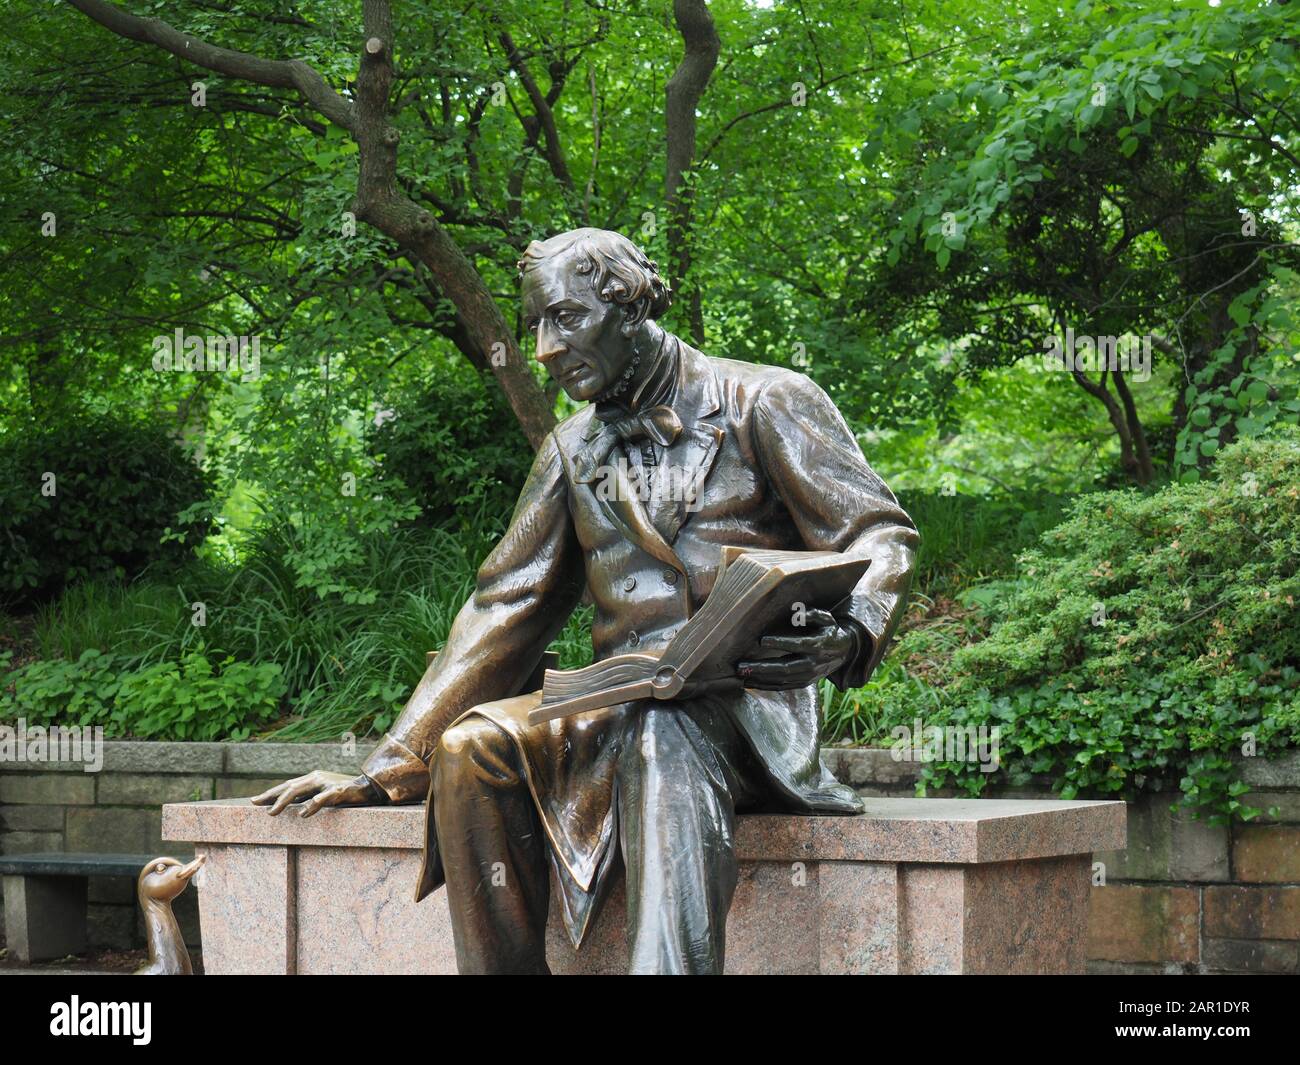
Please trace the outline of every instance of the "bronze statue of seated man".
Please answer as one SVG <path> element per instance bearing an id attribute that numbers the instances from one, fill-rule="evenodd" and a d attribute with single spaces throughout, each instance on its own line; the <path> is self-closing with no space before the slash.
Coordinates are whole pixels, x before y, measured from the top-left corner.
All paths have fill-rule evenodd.
<path id="1" fill-rule="evenodd" d="M 861 804 L 820 762 L 817 683 L 827 677 L 842 689 L 863 685 L 878 663 L 904 606 L 918 538 L 913 523 L 865 460 L 851 430 L 825 393 L 806 376 L 781 368 L 707 357 L 655 323 L 668 306 L 668 288 L 645 253 L 616 232 L 580 228 L 528 246 L 521 261 L 523 309 L 539 360 L 570 397 L 589 404 L 553 429 L 539 449 L 507 531 L 478 571 L 476 588 L 398 720 L 356 779 L 318 772 L 286 782 L 255 798 L 275 815 L 299 801 L 306 817 L 329 805 L 428 800 L 426 847 L 418 898 L 446 883 L 460 972 L 547 972 L 544 945 L 552 873 L 569 936 L 580 946 L 621 863 L 625 872 L 631 970 L 640 973 L 717 973 L 723 970 L 726 917 L 737 879 L 735 811 L 762 807 L 800 813 L 854 813 Z M 723 546 L 823 550 L 867 555 L 872 564 L 852 594 L 831 613 L 811 610 L 803 630 L 767 645 L 787 653 L 740 662 L 740 684 L 721 689 L 688 688 L 675 700 L 633 702 L 529 726 L 539 695 L 518 693 L 586 591 L 594 605 L 593 644 L 596 657 L 661 649 L 708 596 Z M 611 469 L 636 470 L 637 490 L 608 490 Z M 681 490 L 653 491 L 655 477 L 667 469 Z"/>

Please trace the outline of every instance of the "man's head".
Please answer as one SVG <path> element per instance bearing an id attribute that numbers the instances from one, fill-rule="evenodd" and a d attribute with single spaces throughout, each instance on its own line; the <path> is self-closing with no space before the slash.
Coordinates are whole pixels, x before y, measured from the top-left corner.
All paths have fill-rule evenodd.
<path id="1" fill-rule="evenodd" d="M 637 341 L 647 321 L 657 318 L 669 306 L 669 289 L 652 260 L 620 233 L 584 227 L 529 244 L 519 263 L 522 279 L 522 298 L 525 326 L 536 338 L 536 357 L 572 398 L 580 401 L 600 399 L 616 390 L 637 353 Z"/>

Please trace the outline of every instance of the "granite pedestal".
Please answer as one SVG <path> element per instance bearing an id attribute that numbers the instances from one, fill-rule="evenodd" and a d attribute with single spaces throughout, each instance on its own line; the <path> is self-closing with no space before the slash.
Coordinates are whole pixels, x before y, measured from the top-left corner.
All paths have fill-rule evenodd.
<path id="1" fill-rule="evenodd" d="M 1125 846 L 1124 802 L 915 799 L 867 799 L 867 813 L 855 817 L 741 815 L 736 830 L 741 876 L 728 921 L 727 973 L 1082 973 L 1084 968 L 1092 853 Z M 455 959 L 444 891 L 413 903 L 425 814 L 422 806 L 331 809 L 305 820 L 290 811 L 274 819 L 244 799 L 165 805 L 163 839 L 190 842 L 209 860 L 197 876 L 205 969 L 209 973 L 454 973 Z M 547 958 L 555 973 L 616 974 L 627 970 L 622 886 L 618 886 L 580 953 L 569 945 L 553 901 Z"/>

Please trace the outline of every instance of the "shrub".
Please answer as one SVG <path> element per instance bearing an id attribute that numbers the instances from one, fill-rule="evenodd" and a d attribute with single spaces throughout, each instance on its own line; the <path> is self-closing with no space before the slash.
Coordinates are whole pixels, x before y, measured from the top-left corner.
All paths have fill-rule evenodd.
<path id="1" fill-rule="evenodd" d="M 1066 521 L 1043 536 L 1039 547 L 1022 555 L 1019 579 L 1004 596 L 988 605 L 997 620 L 988 638 L 956 652 L 935 687 L 943 689 L 926 725 L 1000 726 L 1003 780 L 1017 786 L 1045 776 L 1064 797 L 1182 788 L 1185 804 L 1219 819 L 1257 814 L 1238 800 L 1248 787 L 1238 779 L 1235 756 L 1271 754 L 1300 742 L 1300 630 L 1296 610 L 1300 578 L 1300 432 L 1289 428 L 1270 438 L 1241 441 L 1223 451 L 1203 482 L 1171 485 L 1149 495 L 1134 491 L 1094 493 L 1078 500 Z M 991 782 L 974 764 L 927 763 L 922 779 L 927 786 L 955 784 L 977 795 Z"/>
<path id="2" fill-rule="evenodd" d="M 48 599 L 73 581 L 108 575 L 131 578 L 153 563 L 184 558 L 206 530 L 200 522 L 181 522 L 181 513 L 207 498 L 209 480 L 162 428 L 103 418 L 65 424 L 36 433 L 12 433 L 0 439 L 0 597 L 21 605 Z M 188 536 L 163 541 L 165 531 L 183 524 Z"/>
<path id="3" fill-rule="evenodd" d="M 228 656 L 215 665 L 201 649 L 185 654 L 180 662 L 160 662 L 137 669 L 126 668 L 124 658 L 90 649 L 75 660 L 38 660 L 6 675 L 0 692 L 0 719 L 12 720 L 23 716 L 31 726 L 52 724 L 102 726 L 110 736 L 192 741 L 241 740 L 277 715 L 286 684 L 278 664 L 239 662 Z"/>
<path id="4" fill-rule="evenodd" d="M 426 388 L 394 398 L 391 415 L 369 432 L 368 447 L 380 459 L 385 478 L 397 478 L 422 509 L 424 523 L 461 525 L 465 516 L 484 508 L 508 517 L 532 462 L 532 452 L 500 390 L 491 379 L 485 381 L 472 368 L 459 364 L 442 367 L 435 382 Z"/>

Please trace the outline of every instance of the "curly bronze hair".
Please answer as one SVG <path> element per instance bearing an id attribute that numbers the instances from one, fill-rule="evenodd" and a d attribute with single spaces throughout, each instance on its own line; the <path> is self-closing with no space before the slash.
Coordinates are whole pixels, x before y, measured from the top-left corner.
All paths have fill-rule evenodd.
<path id="1" fill-rule="evenodd" d="M 542 261 L 571 252 L 578 257 L 577 269 L 580 274 L 589 275 L 600 300 L 625 305 L 635 305 L 642 301 L 647 303 L 645 318 L 657 318 L 668 309 L 671 299 L 671 288 L 658 271 L 657 264 L 629 239 L 617 232 L 593 228 L 580 228 L 529 244 L 517 264 L 521 277 L 533 266 Z"/>

